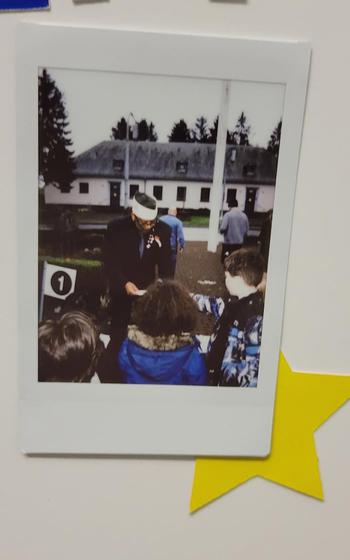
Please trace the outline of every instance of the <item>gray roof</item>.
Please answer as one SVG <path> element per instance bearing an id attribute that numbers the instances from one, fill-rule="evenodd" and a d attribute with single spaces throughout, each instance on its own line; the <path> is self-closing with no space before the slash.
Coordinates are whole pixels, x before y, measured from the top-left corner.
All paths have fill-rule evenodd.
<path id="1" fill-rule="evenodd" d="M 215 144 L 187 143 L 165 143 L 142 141 L 130 141 L 129 146 L 129 179 L 140 179 L 188 181 L 195 181 L 212 182 L 213 178 L 215 151 Z M 237 183 L 262 184 L 275 184 L 277 165 L 277 159 L 267 149 L 248 146 L 226 146 L 226 182 Z M 124 165 L 126 145 L 126 141 L 121 140 L 103 141 L 75 158 L 76 166 L 75 173 L 76 177 L 91 177 L 124 178 Z M 231 156 L 234 149 L 235 159 Z"/>

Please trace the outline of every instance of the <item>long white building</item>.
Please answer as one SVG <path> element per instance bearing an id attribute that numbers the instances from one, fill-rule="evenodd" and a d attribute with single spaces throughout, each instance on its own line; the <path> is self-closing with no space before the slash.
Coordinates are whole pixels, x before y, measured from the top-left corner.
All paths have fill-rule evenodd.
<path id="1" fill-rule="evenodd" d="M 45 204 L 66 204 L 84 206 L 109 207 L 113 209 L 130 206 L 130 202 L 137 190 L 144 192 L 157 198 L 160 208 L 176 207 L 191 210 L 206 209 L 210 210 L 212 198 L 215 194 L 212 187 L 215 153 L 215 144 L 185 143 L 131 142 L 127 145 L 126 141 L 104 141 L 76 157 L 75 179 L 69 188 L 61 189 L 52 185 L 45 186 Z M 239 207 L 249 216 L 266 211 L 273 207 L 277 162 L 273 154 L 263 148 L 229 145 L 226 149 L 226 159 L 223 186 L 219 195 L 222 200 L 222 206 L 225 211 L 230 201 L 236 197 Z"/>

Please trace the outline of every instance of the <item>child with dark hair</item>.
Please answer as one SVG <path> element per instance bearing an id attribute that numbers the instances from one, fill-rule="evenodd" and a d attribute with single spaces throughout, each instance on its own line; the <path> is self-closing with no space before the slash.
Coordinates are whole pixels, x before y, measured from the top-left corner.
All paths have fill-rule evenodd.
<path id="1" fill-rule="evenodd" d="M 207 385 L 207 371 L 204 358 L 199 350 L 199 345 L 194 336 L 197 320 L 197 307 L 186 289 L 176 282 L 167 280 L 154 283 L 140 299 L 136 302 L 132 317 L 133 324 L 128 328 L 128 335 L 121 347 L 119 354 L 119 366 L 123 374 L 123 381 L 127 383 L 193 385 Z"/>
<path id="2" fill-rule="evenodd" d="M 78 310 L 66 313 L 56 320 L 48 320 L 41 323 L 39 327 L 38 358 L 38 381 L 63 382 L 90 382 L 95 372 L 95 367 L 103 345 L 99 338 L 99 334 L 93 319 L 87 314 Z"/>
<path id="3" fill-rule="evenodd" d="M 198 295 L 193 296 L 201 311 L 213 313 L 217 321 L 209 343 L 207 358 L 207 365 L 209 370 L 210 384 L 224 386 L 257 387 L 264 306 L 263 294 L 257 289 L 263 278 L 264 268 L 264 261 L 259 252 L 254 249 L 241 249 L 234 252 L 225 259 L 225 282 L 230 298 L 225 302 L 220 298 Z"/>

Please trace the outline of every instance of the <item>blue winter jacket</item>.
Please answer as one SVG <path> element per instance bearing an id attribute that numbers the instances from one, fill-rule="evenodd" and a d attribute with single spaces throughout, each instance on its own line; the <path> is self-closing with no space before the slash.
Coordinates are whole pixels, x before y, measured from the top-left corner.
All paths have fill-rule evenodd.
<path id="1" fill-rule="evenodd" d="M 193 337 L 181 340 L 173 335 L 165 340 L 164 337 L 153 338 L 139 331 L 134 331 L 131 335 L 129 327 L 129 334 L 122 344 L 118 359 L 120 368 L 123 374 L 123 381 L 126 383 L 149 384 L 178 385 L 208 385 L 207 370 L 204 357 L 198 349 L 198 344 Z"/>

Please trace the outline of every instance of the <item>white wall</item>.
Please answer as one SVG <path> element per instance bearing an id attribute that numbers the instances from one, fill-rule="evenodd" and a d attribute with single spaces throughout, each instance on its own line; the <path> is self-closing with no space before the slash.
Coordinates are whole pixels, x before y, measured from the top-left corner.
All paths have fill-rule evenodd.
<path id="1" fill-rule="evenodd" d="M 130 195 L 130 185 L 138 185 L 141 192 L 145 192 L 154 197 L 154 186 L 163 186 L 162 199 L 158 203 L 160 207 L 174 207 L 188 209 L 210 209 L 212 197 L 212 183 L 188 181 L 173 181 L 139 180 L 129 179 L 128 191 Z M 58 188 L 51 184 L 44 187 L 45 204 L 56 204 L 87 205 L 110 206 L 110 182 L 116 179 L 102 179 L 87 177 L 72 182 L 72 189 L 68 192 L 63 192 Z M 274 191 L 274 186 L 257 187 L 255 211 L 264 212 L 273 207 Z M 224 210 L 229 209 L 226 201 L 228 189 L 235 189 L 239 208 L 244 210 L 246 197 L 246 185 L 237 185 L 229 184 L 225 186 Z M 186 201 L 177 201 L 177 186 L 186 188 Z M 202 188 L 210 188 L 210 195 L 209 202 L 200 202 Z M 120 192 L 119 203 L 123 207 L 124 199 L 124 180 L 120 180 Z M 80 182 L 88 183 L 88 194 L 80 193 Z M 128 197 L 128 205 L 131 205 L 132 198 Z"/>
<path id="2" fill-rule="evenodd" d="M 84 205 L 93 205 L 110 206 L 110 185 L 109 180 L 105 179 L 91 178 L 83 178 L 72 182 L 72 189 L 67 193 L 61 192 L 60 189 L 50 184 L 50 185 L 45 186 L 45 204 L 61 204 Z M 87 194 L 80 193 L 79 188 L 79 184 L 80 182 L 88 183 L 89 189 Z"/>
<path id="3" fill-rule="evenodd" d="M 200 202 L 201 188 L 206 187 L 212 188 L 211 183 L 189 181 L 183 180 L 184 181 L 146 181 L 146 193 L 153 196 L 153 186 L 158 185 L 163 185 L 163 197 L 162 201 L 159 201 L 159 206 L 164 207 L 173 207 L 189 209 L 210 209 L 210 202 L 208 203 Z M 177 187 L 186 187 L 186 201 L 177 201 Z"/>
<path id="4" fill-rule="evenodd" d="M 257 189 L 257 193 L 255 203 L 255 212 L 265 212 L 272 208 L 273 208 L 274 200 L 275 190 L 274 186 L 266 185 L 268 186 L 261 186 Z"/>
<path id="5" fill-rule="evenodd" d="M 349 244 L 348 211 L 350 200 L 348 155 L 350 118 L 349 33 L 350 8 L 348 0 L 284 0 L 215 1 L 203 0 L 114 0 L 79 6 L 68 0 L 51 0 L 52 10 L 46 14 L 0 14 L 0 63 L 1 67 L 0 118 L 2 213 L 1 221 L 2 261 L 1 287 L 2 299 L 1 339 L 2 343 L 0 410 L 1 469 L 0 488 L 0 558 L 4 560 L 113 560 L 212 560 L 253 559 L 266 560 L 346 560 L 349 556 L 350 452 L 348 438 L 350 427 L 350 406 L 346 406 L 316 433 L 316 439 L 325 494 L 325 503 L 318 502 L 263 480 L 253 480 L 193 516 L 189 516 L 188 509 L 194 462 L 182 459 L 30 458 L 21 455 L 16 444 L 17 392 L 16 248 L 14 31 L 16 23 L 20 20 L 187 32 L 283 39 L 294 38 L 310 39 L 313 44 L 313 56 L 296 197 L 284 321 L 282 348 L 293 367 L 308 371 L 349 372 Z"/>

